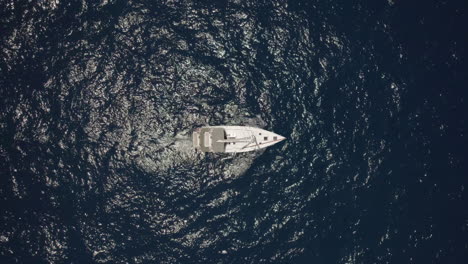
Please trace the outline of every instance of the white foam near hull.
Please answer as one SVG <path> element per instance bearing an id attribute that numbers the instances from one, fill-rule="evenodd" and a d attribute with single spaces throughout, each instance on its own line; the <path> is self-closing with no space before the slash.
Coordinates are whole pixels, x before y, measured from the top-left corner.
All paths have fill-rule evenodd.
<path id="1" fill-rule="evenodd" d="M 208 126 L 196 129 L 193 133 L 193 143 L 194 147 L 204 152 L 221 152 L 232 153 L 253 151 L 271 146 L 285 139 L 285 137 L 263 129 L 246 126 Z"/>

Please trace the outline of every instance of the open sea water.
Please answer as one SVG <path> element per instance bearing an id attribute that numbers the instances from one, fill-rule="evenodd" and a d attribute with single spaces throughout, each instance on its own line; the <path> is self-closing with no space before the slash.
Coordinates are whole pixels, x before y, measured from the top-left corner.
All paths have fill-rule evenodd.
<path id="1" fill-rule="evenodd" d="M 155 0 L 127 1 L 1 0 L 0 9 L 0 263 L 451 263 L 468 263 L 468 130 L 467 1 L 334 0 L 286 1 L 247 0 L 213 1 Z M 195 152 L 189 138 L 193 129 L 205 125 L 252 125 L 284 135 L 288 139 L 261 152 L 230 155 Z"/>

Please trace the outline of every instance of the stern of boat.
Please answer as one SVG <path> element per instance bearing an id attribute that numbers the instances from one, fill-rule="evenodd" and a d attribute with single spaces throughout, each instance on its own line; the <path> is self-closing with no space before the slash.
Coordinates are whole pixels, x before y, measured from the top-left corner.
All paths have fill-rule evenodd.
<path id="1" fill-rule="evenodd" d="M 198 129 L 194 131 L 192 135 L 192 139 L 194 148 L 199 149 L 200 149 L 200 139 L 199 141 L 200 136 L 199 129 Z"/>

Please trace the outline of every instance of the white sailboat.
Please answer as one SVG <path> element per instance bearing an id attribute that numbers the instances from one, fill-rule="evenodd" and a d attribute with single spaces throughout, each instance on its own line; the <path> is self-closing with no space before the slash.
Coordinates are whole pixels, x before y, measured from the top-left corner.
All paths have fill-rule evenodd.
<path id="1" fill-rule="evenodd" d="M 193 133 L 193 146 L 203 152 L 217 152 L 232 153 L 253 151 L 271 146 L 285 139 L 285 137 L 263 129 L 246 126 L 207 126 L 196 129 Z"/>

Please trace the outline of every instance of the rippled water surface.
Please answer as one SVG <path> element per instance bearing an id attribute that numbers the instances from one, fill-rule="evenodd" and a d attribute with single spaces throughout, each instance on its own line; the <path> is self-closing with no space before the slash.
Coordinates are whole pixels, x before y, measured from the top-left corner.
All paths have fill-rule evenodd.
<path id="1" fill-rule="evenodd" d="M 0 5 L 0 259 L 2 263 L 468 263 L 467 150 L 466 30 L 467 6 L 463 1 L 428 1 L 420 5 L 403 1 L 178 1 L 61 1 L 57 0 L 25 1 L 4 0 Z M 233 155 L 197 153 L 190 144 L 191 130 L 207 124 L 252 125 L 286 136 L 287 140 L 260 152 Z"/>

